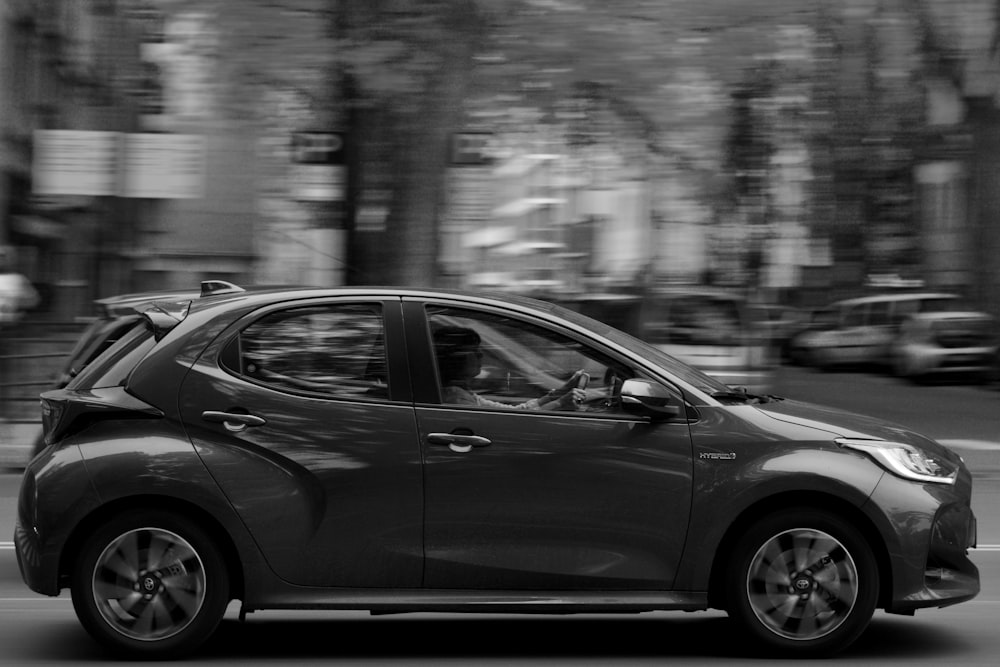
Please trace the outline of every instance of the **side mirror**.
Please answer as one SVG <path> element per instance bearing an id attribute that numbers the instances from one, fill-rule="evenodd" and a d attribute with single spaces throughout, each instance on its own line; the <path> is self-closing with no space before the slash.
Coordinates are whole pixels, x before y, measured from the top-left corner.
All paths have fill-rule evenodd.
<path id="1" fill-rule="evenodd" d="M 656 382 L 640 379 L 626 379 L 623 384 L 621 390 L 621 404 L 624 411 L 639 416 L 648 417 L 654 420 L 660 420 L 677 418 L 681 415 L 682 407 L 671 403 L 673 396 L 664 386 Z"/>

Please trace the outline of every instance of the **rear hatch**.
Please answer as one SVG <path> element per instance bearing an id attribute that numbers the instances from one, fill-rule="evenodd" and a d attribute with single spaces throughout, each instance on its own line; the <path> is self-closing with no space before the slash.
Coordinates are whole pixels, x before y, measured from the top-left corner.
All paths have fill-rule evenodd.
<path id="1" fill-rule="evenodd" d="M 161 411 L 130 394 L 127 389 L 127 381 L 132 371 L 168 332 L 186 317 L 190 302 L 165 302 L 150 305 L 115 342 L 80 371 L 64 388 L 51 390 L 41 394 L 42 425 L 45 445 L 51 445 L 99 420 L 111 418 L 158 418 L 162 416 Z"/>

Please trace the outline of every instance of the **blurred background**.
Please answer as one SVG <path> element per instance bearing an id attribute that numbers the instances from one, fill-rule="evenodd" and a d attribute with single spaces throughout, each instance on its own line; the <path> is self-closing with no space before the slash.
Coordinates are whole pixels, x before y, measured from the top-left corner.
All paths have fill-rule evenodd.
<path id="1" fill-rule="evenodd" d="M 1000 315 L 1000 77 L 1000 19 L 997 0 L 132 0 L 0 0 L 0 421 L 0 442 L 16 423 L 36 420 L 37 395 L 50 381 L 101 297 L 132 292 L 196 288 L 199 280 L 220 279 L 242 284 L 405 284 L 511 291 L 567 303 L 641 334 L 642 305 L 668 285 L 710 286 L 804 322 L 810 310 L 840 298 L 920 288 L 959 294 L 968 309 Z"/>

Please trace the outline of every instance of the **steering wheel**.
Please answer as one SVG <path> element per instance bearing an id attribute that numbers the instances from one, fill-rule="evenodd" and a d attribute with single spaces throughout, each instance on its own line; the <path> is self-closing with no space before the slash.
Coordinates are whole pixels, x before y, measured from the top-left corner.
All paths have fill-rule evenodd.
<path id="1" fill-rule="evenodd" d="M 615 411 L 619 401 L 619 396 L 622 383 L 620 379 L 613 369 L 609 367 L 605 373 L 602 385 L 603 390 L 593 397 L 587 399 L 578 405 L 578 410 L 582 411 L 599 413 Z"/>

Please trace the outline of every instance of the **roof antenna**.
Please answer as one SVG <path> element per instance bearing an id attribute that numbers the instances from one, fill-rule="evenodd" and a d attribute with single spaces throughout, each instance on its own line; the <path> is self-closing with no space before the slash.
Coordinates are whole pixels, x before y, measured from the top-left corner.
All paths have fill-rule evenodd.
<path id="1" fill-rule="evenodd" d="M 201 288 L 200 297 L 222 294 L 228 294 L 244 292 L 244 289 L 230 282 L 219 280 L 206 280 L 201 282 Z"/>

